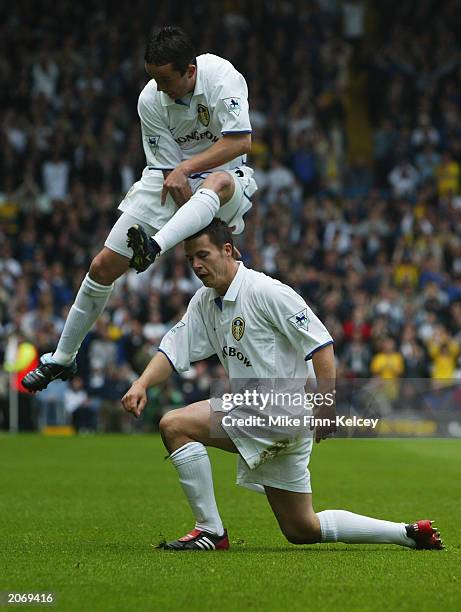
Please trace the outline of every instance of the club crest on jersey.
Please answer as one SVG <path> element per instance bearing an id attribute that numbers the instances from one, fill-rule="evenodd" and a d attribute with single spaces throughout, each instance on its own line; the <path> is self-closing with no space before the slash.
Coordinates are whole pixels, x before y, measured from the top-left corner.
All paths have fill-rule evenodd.
<path id="1" fill-rule="evenodd" d="M 236 97 L 233 97 L 229 98 L 223 99 L 224 104 L 225 104 L 228 111 L 238 116 L 240 114 L 241 110 L 240 102 L 240 98 Z"/>
<path id="2" fill-rule="evenodd" d="M 151 148 L 152 152 L 155 155 L 157 153 L 159 142 L 160 136 L 158 135 L 147 135 L 146 137 L 150 148 Z"/>
<path id="3" fill-rule="evenodd" d="M 209 125 L 210 121 L 210 114 L 208 108 L 202 104 L 198 104 L 197 109 L 198 113 L 198 117 L 201 123 L 206 127 Z"/>
<path id="4" fill-rule="evenodd" d="M 245 328 L 245 322 L 243 318 L 241 317 L 237 317 L 233 319 L 232 324 L 232 334 L 234 338 L 238 341 L 240 341 L 244 334 Z"/>
<path id="5" fill-rule="evenodd" d="M 307 315 L 307 309 L 305 309 L 289 317 L 288 321 L 298 329 L 303 329 L 308 332 L 308 325 L 310 321 Z"/>

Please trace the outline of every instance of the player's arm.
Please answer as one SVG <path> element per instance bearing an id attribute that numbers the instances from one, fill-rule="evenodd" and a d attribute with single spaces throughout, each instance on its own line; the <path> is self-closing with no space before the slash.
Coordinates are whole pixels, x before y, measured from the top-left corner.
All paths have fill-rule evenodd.
<path id="1" fill-rule="evenodd" d="M 188 190 L 189 185 L 188 178 L 193 174 L 202 172 L 225 164 L 240 156 L 245 155 L 251 151 L 251 133 L 236 133 L 225 135 L 208 149 L 188 159 L 183 161 L 166 177 L 164 185 L 166 189 L 162 197 L 162 204 L 166 197 L 166 191 L 169 191 L 177 204 L 184 203 L 189 199 Z"/>
<path id="2" fill-rule="evenodd" d="M 155 98 L 145 96 L 142 92 L 138 101 L 138 113 L 140 120 L 143 144 L 147 165 L 158 170 L 167 171 L 173 170 L 182 160 L 182 154 L 178 145 L 174 140 L 168 128 L 168 125 L 157 107 L 158 103 Z"/>
<path id="3" fill-rule="evenodd" d="M 182 152 L 172 136 L 163 118 L 154 104 L 148 104 L 141 93 L 138 103 L 138 112 L 140 119 L 143 146 L 146 158 L 147 165 L 152 168 L 163 172 L 164 178 L 167 178 L 182 161 Z M 170 192 L 177 205 L 180 206 L 192 196 L 192 192 L 188 181 L 187 180 L 183 188 L 183 193 L 179 196 L 173 192 Z M 168 192 L 168 188 L 164 185 L 160 204 L 164 205 Z"/>
<path id="4" fill-rule="evenodd" d="M 166 381 L 173 372 L 173 368 L 165 354 L 159 351 L 151 360 L 139 378 L 133 382 L 131 387 L 121 400 L 124 408 L 127 412 L 131 412 L 138 418 L 146 406 L 147 400 L 147 392 L 148 388 L 158 385 Z"/>
<path id="5" fill-rule="evenodd" d="M 324 400 L 322 404 L 317 406 L 314 410 L 314 416 L 327 422 L 329 419 L 329 425 L 315 427 L 315 438 L 318 443 L 336 431 L 336 424 L 335 419 L 336 415 L 335 404 L 335 388 L 336 370 L 333 346 L 334 345 L 330 344 L 314 352 L 312 356 L 312 360 L 315 373 L 317 386 L 316 393 L 321 394 Z"/>
<path id="6" fill-rule="evenodd" d="M 134 382 L 131 388 L 122 399 L 122 403 L 125 409 L 137 416 L 141 414 L 147 402 L 147 389 L 166 381 L 173 371 L 182 372 L 187 371 L 193 362 L 208 358 L 216 352 L 209 339 L 200 304 L 200 290 L 191 299 L 184 317 L 171 329 L 163 337 L 159 347 L 159 351 L 151 360 L 138 380 Z"/>
<path id="7" fill-rule="evenodd" d="M 229 133 L 222 136 L 220 140 L 212 145 L 209 149 L 190 158 L 181 162 L 178 167 L 182 169 L 188 175 L 205 171 L 225 164 L 242 155 L 245 155 L 251 151 L 251 133 Z"/>
<path id="8" fill-rule="evenodd" d="M 330 426 L 316 428 L 315 437 L 317 442 L 325 438 L 336 430 L 335 423 L 335 404 L 334 399 L 335 377 L 335 366 L 333 344 L 333 339 L 324 325 L 306 303 L 303 298 L 288 286 L 280 283 L 267 285 L 259 292 L 262 309 L 271 325 L 287 338 L 293 348 L 303 353 L 305 361 L 312 359 L 317 381 L 317 393 L 322 394 L 324 399 L 323 404 L 318 406 L 314 412 L 314 416 L 330 420 Z M 283 355 L 279 355 L 279 359 L 283 359 Z"/>

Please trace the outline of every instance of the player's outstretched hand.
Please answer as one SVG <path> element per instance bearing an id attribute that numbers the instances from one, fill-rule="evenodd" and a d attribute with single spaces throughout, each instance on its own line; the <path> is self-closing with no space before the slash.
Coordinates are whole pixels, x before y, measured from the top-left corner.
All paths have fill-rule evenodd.
<path id="1" fill-rule="evenodd" d="M 321 425 L 317 425 L 311 424 L 311 430 L 315 429 L 315 439 L 316 443 L 320 443 L 320 441 L 325 439 L 336 432 L 336 413 L 335 406 L 322 405 L 315 409 L 313 415 L 316 420 L 320 419 L 325 423 Z"/>
<path id="2" fill-rule="evenodd" d="M 137 379 L 131 387 L 123 397 L 121 401 L 123 406 L 126 411 L 134 414 L 134 416 L 139 417 L 144 409 L 147 403 L 147 391 L 144 385 L 142 385 Z"/>

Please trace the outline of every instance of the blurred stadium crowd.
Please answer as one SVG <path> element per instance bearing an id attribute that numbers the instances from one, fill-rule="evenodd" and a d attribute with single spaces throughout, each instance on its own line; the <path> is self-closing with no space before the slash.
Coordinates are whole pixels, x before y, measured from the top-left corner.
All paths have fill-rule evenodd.
<path id="1" fill-rule="evenodd" d="M 246 77 L 250 91 L 253 149 L 249 162 L 255 169 L 259 186 L 243 237 L 237 241 L 245 263 L 293 286 L 320 316 L 334 337 L 340 375 L 348 377 L 430 377 L 445 385 L 458 376 L 461 335 L 461 89 L 460 16 L 456 2 L 390 0 L 373 9 L 360 0 L 218 2 L 199 0 L 193 3 L 133 1 L 119 4 L 115 12 L 110 2 L 20 1 L 0 9 L 0 343 L 3 352 L 9 337 L 18 332 L 42 353 L 54 349 L 68 311 L 82 279 L 117 216 L 117 206 L 144 166 L 136 108 L 138 95 L 147 79 L 142 67 L 146 38 L 153 24 L 178 23 L 195 36 L 199 52 L 214 52 L 230 60 Z M 106 311 L 85 341 L 79 356 L 80 376 L 70 384 L 56 382 L 33 400 L 42 424 L 57 410 L 72 416 L 79 428 L 131 430 L 132 422 L 121 414 L 119 398 L 153 355 L 164 332 L 179 319 L 200 282 L 189 272 L 180 247 L 142 275 L 131 272 L 118 281 Z M 154 392 L 142 426 L 147 428 L 163 406 L 180 406 L 207 396 L 210 379 L 225 375 L 213 358 Z M 349 93 L 358 74 L 365 84 L 371 155 L 350 156 Z"/>

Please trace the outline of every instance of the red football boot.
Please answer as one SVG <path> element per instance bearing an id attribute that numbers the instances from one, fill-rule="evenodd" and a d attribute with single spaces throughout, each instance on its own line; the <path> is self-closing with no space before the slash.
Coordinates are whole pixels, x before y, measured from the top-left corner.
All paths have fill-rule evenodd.
<path id="1" fill-rule="evenodd" d="M 414 523 L 406 525 L 407 536 L 416 542 L 416 549 L 435 549 L 440 550 L 444 548 L 440 533 L 436 528 L 432 527 L 434 521 L 428 520 L 420 520 Z"/>
<path id="2" fill-rule="evenodd" d="M 215 534 L 198 529 L 194 529 L 184 536 L 177 540 L 163 544 L 163 549 L 168 550 L 184 551 L 195 550 L 207 551 L 218 550 L 229 550 L 229 541 L 226 529 L 222 535 Z"/>

